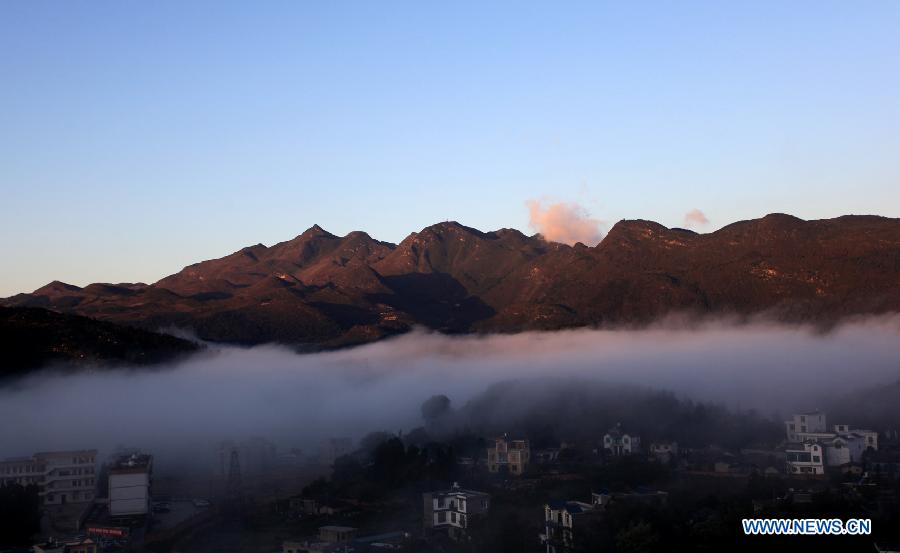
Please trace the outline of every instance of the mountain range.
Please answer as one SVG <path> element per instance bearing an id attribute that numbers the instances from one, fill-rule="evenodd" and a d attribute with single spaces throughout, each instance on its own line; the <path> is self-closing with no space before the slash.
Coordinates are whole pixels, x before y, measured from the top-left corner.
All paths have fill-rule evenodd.
<path id="1" fill-rule="evenodd" d="M 362 231 L 336 236 L 315 225 L 293 239 L 268 247 L 258 243 L 223 257 L 196 263 L 153 284 L 92 284 L 80 287 L 55 281 L 28 294 L 20 294 L 0 301 L 6 307 L 36 307 L 150 330 L 174 328 L 189 330 L 202 340 L 243 344 L 278 342 L 311 349 L 370 342 L 420 325 L 447 333 L 547 330 L 591 326 L 641 326 L 669 314 L 749 316 L 761 314 L 782 321 L 830 324 L 850 316 L 900 311 L 900 220 L 875 216 L 852 216 L 806 221 L 786 214 L 771 214 L 759 219 L 736 222 L 711 233 L 701 234 L 644 220 L 620 220 L 596 247 L 558 244 L 511 229 L 484 232 L 453 222 L 440 223 L 415 232 L 396 245 L 374 239 Z"/>

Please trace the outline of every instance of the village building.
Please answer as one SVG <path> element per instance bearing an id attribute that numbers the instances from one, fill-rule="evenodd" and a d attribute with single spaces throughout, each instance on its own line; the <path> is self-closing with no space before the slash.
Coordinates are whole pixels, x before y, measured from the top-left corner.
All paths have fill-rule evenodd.
<path id="1" fill-rule="evenodd" d="M 613 456 L 631 455 L 640 451 L 640 437 L 636 435 L 625 432 L 622 428 L 622 424 L 617 424 L 614 428 L 610 429 L 603 437 L 603 448 L 606 453 Z"/>
<path id="2" fill-rule="evenodd" d="M 524 473 L 531 461 L 531 452 L 530 445 L 528 440 L 520 439 L 510 440 L 506 434 L 502 437 L 496 438 L 492 447 L 488 448 L 487 452 L 488 458 L 488 470 L 492 473 L 500 473 L 505 472 L 514 475 L 521 475 Z"/>
<path id="3" fill-rule="evenodd" d="M 678 443 L 673 441 L 671 442 L 653 442 L 650 446 L 650 455 L 661 462 L 665 463 L 669 463 L 676 459 L 678 455 Z"/>
<path id="4" fill-rule="evenodd" d="M 826 468 L 844 467 L 862 464 L 864 452 L 878 450 L 878 433 L 871 430 L 853 428 L 846 424 L 835 424 L 829 432 L 826 422 L 826 414 L 817 411 L 792 415 L 792 419 L 785 421 L 787 442 L 786 448 L 787 460 L 787 473 L 792 474 L 823 474 Z M 817 457 L 823 466 L 820 471 L 818 461 L 811 461 Z"/>
<path id="5" fill-rule="evenodd" d="M 794 475 L 813 476 L 824 475 L 825 469 L 824 453 L 821 445 L 817 442 L 810 440 L 801 444 L 789 444 L 786 449 L 786 456 L 787 470 L 788 474 Z"/>
<path id="6" fill-rule="evenodd" d="M 539 536 L 542 544 L 545 548 L 547 553 L 558 553 L 575 550 L 576 536 L 579 532 L 583 532 L 587 522 L 600 514 L 597 504 L 575 501 L 556 501 L 545 504 L 544 509 L 544 532 Z"/>
<path id="7" fill-rule="evenodd" d="M 423 501 L 424 511 L 423 522 L 426 530 L 441 531 L 446 531 L 451 538 L 458 539 L 467 536 L 470 525 L 477 519 L 486 515 L 490 507 L 490 496 L 482 492 L 463 489 L 455 482 L 448 490 L 431 492 L 423 494 Z"/>

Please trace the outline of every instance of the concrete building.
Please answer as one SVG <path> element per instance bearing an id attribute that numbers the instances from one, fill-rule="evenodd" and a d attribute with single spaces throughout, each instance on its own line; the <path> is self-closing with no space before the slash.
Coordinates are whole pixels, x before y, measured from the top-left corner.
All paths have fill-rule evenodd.
<path id="1" fill-rule="evenodd" d="M 119 457 L 110 465 L 108 478 L 109 498 L 109 512 L 112 517 L 120 517 L 143 516 L 150 513 L 151 501 L 152 469 L 153 459 L 151 455 L 141 454 L 132 454 Z"/>
<path id="2" fill-rule="evenodd" d="M 531 461 L 531 451 L 529 441 L 521 439 L 517 440 L 510 440 L 506 434 L 502 437 L 496 438 L 493 447 L 488 448 L 487 452 L 488 456 L 488 468 L 489 472 L 494 473 L 507 472 L 513 475 L 520 475 L 524 473 Z"/>
<path id="3" fill-rule="evenodd" d="M 835 424 L 830 432 L 827 427 L 825 414 L 820 412 L 796 414 L 785 423 L 788 442 L 787 451 L 795 453 L 794 458 L 807 457 L 799 454 L 807 448 L 809 444 L 817 444 L 825 467 L 833 468 L 862 463 L 864 453 L 868 450 L 878 451 L 878 433 L 871 430 L 853 428 L 846 424 Z M 808 473 L 811 468 L 814 474 L 818 474 L 816 464 L 809 465 L 804 462 L 792 461 L 789 457 L 787 468 L 789 474 Z"/>
<path id="4" fill-rule="evenodd" d="M 825 459 L 823 447 L 816 441 L 809 440 L 801 444 L 789 444 L 786 449 L 786 454 L 787 472 L 791 475 L 803 475 L 807 476 L 824 475 L 825 467 Z"/>
<path id="5" fill-rule="evenodd" d="M 822 433 L 827 432 L 827 427 L 824 413 L 817 411 L 813 411 L 793 415 L 792 419 L 785 421 L 788 442 L 802 442 L 803 438 L 798 434 L 815 433 Z"/>
<path id="6" fill-rule="evenodd" d="M 540 536 L 541 542 L 547 553 L 557 553 L 574 550 L 576 543 L 576 534 L 583 529 L 588 521 L 593 519 L 601 513 L 595 504 L 576 501 L 557 501 L 545 504 L 544 509 L 545 520 L 544 531 Z"/>
<path id="7" fill-rule="evenodd" d="M 640 437 L 623 431 L 621 424 L 617 424 L 614 428 L 610 429 L 603 439 L 603 448 L 606 453 L 615 456 L 632 455 L 640 450 Z"/>
<path id="8" fill-rule="evenodd" d="M 485 516 L 490 507 L 490 496 L 482 492 L 462 489 L 455 482 L 449 490 L 432 492 L 423 494 L 424 513 L 423 522 L 426 530 L 446 531 L 451 538 L 458 539 L 467 535 L 467 530 L 475 519 Z"/>
<path id="9" fill-rule="evenodd" d="M 878 432 L 866 429 L 849 429 L 848 433 L 857 434 L 863 438 L 865 445 L 865 450 L 870 448 L 875 451 L 879 450 Z M 838 434 L 842 434 L 842 432 L 838 432 Z M 835 426 L 841 426 L 840 424 Z"/>
<path id="10" fill-rule="evenodd" d="M 853 463 L 858 464 L 862 462 L 863 455 L 867 448 L 865 436 L 854 433 L 847 433 L 838 435 L 828 440 L 823 440 L 819 442 L 824 446 L 826 466 L 837 467 Z"/>
<path id="11" fill-rule="evenodd" d="M 785 421 L 787 442 L 801 443 L 807 440 L 830 440 L 837 436 L 856 434 L 863 437 L 865 447 L 878 451 L 878 433 L 872 430 L 854 428 L 847 424 L 835 424 L 830 431 L 825 423 L 826 419 L 825 413 L 813 412 L 802 414 L 794 414 L 791 420 Z"/>
<path id="12" fill-rule="evenodd" d="M 78 450 L 74 451 L 41 452 L 29 457 L 7 459 L 0 462 L 0 482 L 37 486 L 42 505 L 58 505 L 70 503 L 85 503 L 92 502 L 95 496 L 96 482 L 96 450 Z"/>

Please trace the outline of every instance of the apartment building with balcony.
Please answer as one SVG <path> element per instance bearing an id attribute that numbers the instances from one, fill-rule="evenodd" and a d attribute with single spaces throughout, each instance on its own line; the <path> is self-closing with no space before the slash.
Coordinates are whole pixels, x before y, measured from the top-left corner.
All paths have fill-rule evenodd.
<path id="1" fill-rule="evenodd" d="M 792 444 L 787 446 L 786 453 L 787 472 L 792 475 L 811 476 L 817 476 L 824 475 L 825 471 L 825 454 L 824 449 L 821 444 L 813 440 L 809 440 L 801 444 Z"/>
<path id="2" fill-rule="evenodd" d="M 75 451 L 40 452 L 29 457 L 13 458 L 0 461 L 0 482 L 37 486 L 42 505 L 60 505 L 70 503 L 86 503 L 94 500 L 96 485 L 96 450 L 77 450 Z"/>

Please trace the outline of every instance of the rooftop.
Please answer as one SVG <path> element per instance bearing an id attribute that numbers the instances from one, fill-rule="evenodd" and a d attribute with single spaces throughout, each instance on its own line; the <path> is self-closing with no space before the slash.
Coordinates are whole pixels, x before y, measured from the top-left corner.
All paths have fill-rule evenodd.
<path id="1" fill-rule="evenodd" d="M 34 457 L 57 457 L 80 456 L 97 456 L 97 449 L 90 449 L 88 450 L 57 451 L 45 452 L 39 452 L 34 455 Z"/>
<path id="2" fill-rule="evenodd" d="M 553 501 L 547 504 L 552 510 L 564 510 L 571 514 L 579 514 L 585 512 L 591 511 L 595 508 L 587 503 L 576 501 Z"/>
<path id="3" fill-rule="evenodd" d="M 148 469 L 152 463 L 152 455 L 146 454 L 132 454 L 118 457 L 110 466 L 110 472 L 142 471 Z"/>

